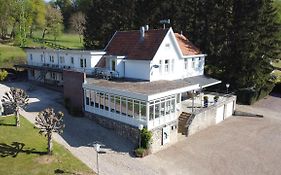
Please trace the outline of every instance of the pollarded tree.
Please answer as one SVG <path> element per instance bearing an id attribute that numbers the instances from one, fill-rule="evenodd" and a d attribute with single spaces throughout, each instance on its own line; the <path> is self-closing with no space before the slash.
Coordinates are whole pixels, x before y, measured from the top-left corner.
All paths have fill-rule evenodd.
<path id="1" fill-rule="evenodd" d="M 26 92 L 22 89 L 11 87 L 9 92 L 6 92 L 4 96 L 3 97 L 2 102 L 15 112 L 16 118 L 16 126 L 19 127 L 20 125 L 19 113 L 20 109 L 26 107 L 28 104 L 28 96 Z"/>
<path id="2" fill-rule="evenodd" d="M 58 113 L 55 113 L 53 108 L 47 108 L 39 113 L 37 117 L 35 119 L 35 123 L 39 128 L 39 132 L 40 134 L 44 134 L 47 138 L 48 148 L 47 146 L 48 152 L 48 154 L 51 154 L 52 150 L 52 136 L 54 132 L 58 133 L 62 133 L 65 126 L 63 123 L 63 113 L 59 111 Z"/>

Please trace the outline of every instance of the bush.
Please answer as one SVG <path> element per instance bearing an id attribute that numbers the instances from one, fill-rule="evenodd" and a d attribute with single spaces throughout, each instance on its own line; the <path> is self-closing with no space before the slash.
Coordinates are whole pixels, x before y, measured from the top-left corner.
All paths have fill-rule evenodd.
<path id="1" fill-rule="evenodd" d="M 0 81 L 2 81 L 6 79 L 8 75 L 8 72 L 5 70 L 1 71 L 0 72 Z"/>
<path id="2" fill-rule="evenodd" d="M 145 154 L 146 150 L 143 148 L 137 148 L 135 151 L 135 155 L 138 157 L 143 157 Z"/>
<path id="3" fill-rule="evenodd" d="M 150 145 L 152 136 L 152 132 L 147 130 L 145 127 L 143 130 L 142 128 L 141 135 L 141 147 L 145 149 L 148 149 Z"/>
<path id="4" fill-rule="evenodd" d="M 243 104 L 250 105 L 263 98 L 269 94 L 272 90 L 275 85 L 271 82 L 268 82 L 266 85 L 258 89 L 250 88 L 241 89 L 236 92 L 237 97 L 237 101 L 239 104 Z"/>

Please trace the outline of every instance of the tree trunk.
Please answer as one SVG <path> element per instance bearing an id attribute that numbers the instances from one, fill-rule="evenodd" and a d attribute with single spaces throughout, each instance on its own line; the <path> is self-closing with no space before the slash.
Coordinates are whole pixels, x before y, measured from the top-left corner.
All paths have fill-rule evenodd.
<path id="1" fill-rule="evenodd" d="M 44 39 L 47 29 L 44 29 L 42 35 L 42 39 Z"/>
<path id="2" fill-rule="evenodd" d="M 19 108 L 17 106 L 16 110 L 15 114 L 16 112 L 16 126 L 19 127 L 20 125 L 19 111 Z"/>
<path id="3" fill-rule="evenodd" d="M 48 133 L 47 132 L 48 144 L 48 152 L 46 152 L 50 155 L 52 152 L 52 145 L 53 147 L 52 142 L 52 132 Z"/>

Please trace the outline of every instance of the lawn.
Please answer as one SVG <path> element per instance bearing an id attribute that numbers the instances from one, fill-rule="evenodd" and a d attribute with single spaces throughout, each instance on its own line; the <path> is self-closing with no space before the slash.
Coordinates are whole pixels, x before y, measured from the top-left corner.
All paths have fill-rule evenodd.
<path id="1" fill-rule="evenodd" d="M 21 127 L 18 128 L 14 126 L 15 118 L 10 116 L 11 117 L 0 117 L 0 174 L 19 175 L 40 175 L 59 174 L 58 170 L 64 170 L 59 173 L 66 174 L 89 175 L 95 174 L 87 166 L 77 159 L 67 150 L 62 146 L 54 142 L 54 152 L 52 156 L 46 155 L 47 146 L 45 137 L 38 134 L 38 129 L 35 129 L 34 126 L 21 116 Z"/>
<path id="2" fill-rule="evenodd" d="M 15 47 L 8 44 L 4 45 L 5 44 L 0 44 L 0 67 L 4 67 L 9 68 L 13 67 L 14 64 L 18 64 L 26 62 L 25 61 L 26 54 L 25 54 L 24 50 L 18 47 Z"/>
<path id="3" fill-rule="evenodd" d="M 64 33 L 58 37 L 56 41 L 54 41 L 54 37 L 52 35 L 46 34 L 45 36 L 45 40 L 51 42 L 61 45 L 68 48 L 75 49 L 82 49 L 83 47 L 83 38 L 81 43 L 78 34 Z M 42 33 L 41 31 L 37 31 L 35 32 L 34 33 L 34 37 L 39 38 L 41 38 Z"/>

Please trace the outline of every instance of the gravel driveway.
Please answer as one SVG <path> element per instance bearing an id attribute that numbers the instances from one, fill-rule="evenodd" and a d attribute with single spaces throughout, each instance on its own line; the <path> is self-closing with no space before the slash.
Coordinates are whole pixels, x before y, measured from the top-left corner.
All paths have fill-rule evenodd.
<path id="1" fill-rule="evenodd" d="M 183 174 L 187 175 L 192 174 L 200 175 L 207 174 L 273 174 L 281 174 L 281 108 L 281 98 L 277 96 L 270 96 L 252 106 L 237 106 L 240 111 L 252 112 L 266 115 L 264 118 L 234 117 L 230 118 L 219 124 L 208 128 L 160 152 L 146 157 L 142 159 L 135 158 L 130 155 L 134 145 L 112 132 L 98 125 L 86 118 L 77 118 L 69 116 L 62 105 L 62 94 L 36 86 L 32 91 L 28 92 L 31 98 L 29 107 L 21 113 L 32 122 L 38 111 L 50 106 L 65 113 L 65 121 L 66 127 L 63 135 L 55 135 L 55 140 L 63 145 L 88 166 L 96 170 L 96 154 L 92 146 L 96 142 L 101 143 L 104 154 L 100 154 L 100 174 L 134 174 L 138 175 L 143 174 L 147 174 L 151 175 L 158 174 L 164 175 Z M 6 85 L 0 84 L 0 98 L 4 91 L 8 90 L 8 86 L 16 86 L 27 90 L 30 84 L 26 83 L 11 83 Z"/>

